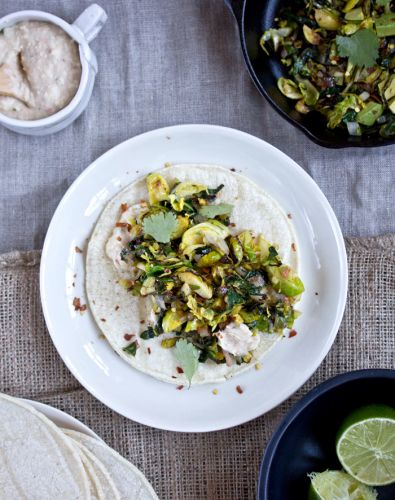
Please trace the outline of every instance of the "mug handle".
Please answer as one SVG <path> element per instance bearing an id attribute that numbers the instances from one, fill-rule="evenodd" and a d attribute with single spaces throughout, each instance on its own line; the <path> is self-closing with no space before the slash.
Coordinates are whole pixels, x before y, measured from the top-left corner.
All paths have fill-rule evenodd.
<path id="1" fill-rule="evenodd" d="M 78 28 L 82 33 L 88 43 L 95 39 L 101 30 L 107 20 L 108 17 L 106 13 L 103 8 L 96 4 L 92 4 L 86 8 L 74 22 L 73 26 Z"/>

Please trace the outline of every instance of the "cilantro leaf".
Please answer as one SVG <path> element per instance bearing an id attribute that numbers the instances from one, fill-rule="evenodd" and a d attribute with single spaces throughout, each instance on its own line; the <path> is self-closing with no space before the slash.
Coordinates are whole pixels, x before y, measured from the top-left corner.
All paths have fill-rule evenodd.
<path id="1" fill-rule="evenodd" d="M 200 208 L 198 212 L 200 216 L 206 217 L 209 218 L 214 218 L 219 215 L 226 215 L 231 213 L 233 209 L 233 205 L 224 203 L 220 204 L 214 205 L 207 205 Z"/>
<path id="2" fill-rule="evenodd" d="M 390 0 L 376 0 L 375 4 L 378 6 L 385 6 L 389 4 L 390 2 Z"/>
<path id="3" fill-rule="evenodd" d="M 174 352 L 176 357 L 180 364 L 182 369 L 190 384 L 193 376 L 196 371 L 198 367 L 200 353 L 198 349 L 191 343 L 184 339 L 181 339 L 177 341 Z"/>
<path id="4" fill-rule="evenodd" d="M 143 224 L 144 233 L 149 235 L 153 237 L 157 242 L 164 243 L 169 243 L 171 235 L 176 228 L 178 223 L 175 215 L 170 212 L 165 213 L 158 213 L 144 219 Z"/>
<path id="5" fill-rule="evenodd" d="M 379 45 L 379 40 L 376 34 L 372 31 L 368 29 L 363 29 L 350 36 L 336 36 L 336 41 L 338 52 L 341 57 L 348 57 L 351 63 L 357 66 L 368 68 L 374 66 L 379 55 L 378 51 Z"/>

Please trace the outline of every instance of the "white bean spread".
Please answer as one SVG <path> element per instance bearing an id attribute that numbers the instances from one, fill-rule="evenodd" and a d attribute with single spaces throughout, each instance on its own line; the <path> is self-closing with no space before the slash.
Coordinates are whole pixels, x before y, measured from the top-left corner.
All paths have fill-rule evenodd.
<path id="1" fill-rule="evenodd" d="M 72 100 L 78 89 L 81 77 L 81 65 L 78 46 L 67 33 L 57 26 L 49 22 L 33 21 L 24 21 L 4 29 L 0 36 L 0 72 L 2 76 L 0 80 L 0 112 L 10 117 L 23 120 L 35 120 L 50 116 L 62 109 Z"/>

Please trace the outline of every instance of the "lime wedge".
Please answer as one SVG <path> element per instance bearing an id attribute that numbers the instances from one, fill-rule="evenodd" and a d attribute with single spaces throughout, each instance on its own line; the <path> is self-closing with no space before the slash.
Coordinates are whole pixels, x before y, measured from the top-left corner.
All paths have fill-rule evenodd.
<path id="1" fill-rule="evenodd" d="M 330 470 L 320 473 L 312 473 L 308 475 L 311 480 L 309 495 L 309 500 L 376 500 L 377 494 L 375 490 L 361 483 L 343 471 L 328 471 Z"/>
<path id="2" fill-rule="evenodd" d="M 384 405 L 372 405 L 358 409 L 346 418 L 339 430 L 336 445 L 337 456 L 343 467 L 351 476 L 365 484 L 374 486 L 385 485 L 395 482 L 395 409 Z"/>

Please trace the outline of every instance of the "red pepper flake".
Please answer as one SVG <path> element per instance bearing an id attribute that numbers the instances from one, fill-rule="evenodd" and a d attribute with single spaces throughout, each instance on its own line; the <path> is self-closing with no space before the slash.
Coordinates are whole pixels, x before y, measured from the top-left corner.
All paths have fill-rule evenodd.
<path id="1" fill-rule="evenodd" d="M 132 225 L 126 222 L 116 222 L 115 226 L 119 228 L 128 228 L 126 229 L 130 230 L 132 226 L 130 226 Z"/>
<path id="2" fill-rule="evenodd" d="M 182 390 L 184 387 L 184 385 L 179 385 L 181 386 L 177 386 L 177 390 Z"/>
<path id="3" fill-rule="evenodd" d="M 124 338 L 126 341 L 130 341 L 134 336 L 134 334 L 124 334 Z"/>
<path id="4" fill-rule="evenodd" d="M 292 214 L 290 213 L 288 213 L 287 216 L 289 219 L 292 219 Z"/>
<path id="5" fill-rule="evenodd" d="M 144 324 L 145 322 L 144 318 L 143 320 L 140 321 L 140 324 Z"/>
<path id="6" fill-rule="evenodd" d="M 243 390 L 239 384 L 237 387 L 236 385 L 236 391 L 240 394 L 244 393 L 243 392 Z"/>
<path id="7" fill-rule="evenodd" d="M 118 311 L 120 307 L 121 306 L 117 305 L 115 307 L 115 311 Z"/>
<path id="8" fill-rule="evenodd" d="M 148 354 L 151 354 L 151 350 L 149 346 L 147 349 Z"/>
<path id="9" fill-rule="evenodd" d="M 116 241 L 122 241 L 122 239 L 119 235 L 116 239 L 118 240 Z"/>
<path id="10" fill-rule="evenodd" d="M 236 224 L 232 222 L 233 223 L 228 224 L 232 227 L 236 227 Z"/>
<path id="11" fill-rule="evenodd" d="M 291 330 L 289 333 L 288 337 L 291 338 L 297 335 L 297 334 L 296 330 Z"/>
<path id="12" fill-rule="evenodd" d="M 106 318 L 102 318 L 100 319 L 102 322 L 106 322 L 107 321 Z"/>
<path id="13" fill-rule="evenodd" d="M 126 203 L 122 203 L 120 206 L 120 210 L 122 213 L 126 211 L 128 208 L 128 204 Z"/>
<path id="14" fill-rule="evenodd" d="M 281 271 L 281 275 L 285 278 L 287 278 L 289 276 L 290 272 L 290 268 L 286 267 L 284 267 Z"/>
<path id="15" fill-rule="evenodd" d="M 75 311 L 79 311 L 82 312 L 86 311 L 87 307 L 87 305 L 85 304 L 81 304 L 81 302 L 80 298 L 76 297 L 75 297 L 72 304 L 73 304 Z"/>
<path id="16" fill-rule="evenodd" d="M 292 251 L 296 252 L 296 244 L 294 243 L 292 243 L 291 246 Z"/>
<path id="17" fill-rule="evenodd" d="M 178 366 L 176 367 L 177 373 L 181 374 L 185 372 L 184 371 L 181 367 Z"/>
<path id="18" fill-rule="evenodd" d="M 75 246 L 75 252 L 77 253 L 81 253 L 82 255 L 83 251 L 84 250 L 81 250 L 78 246 Z"/>

